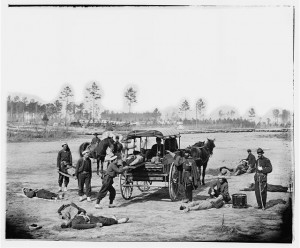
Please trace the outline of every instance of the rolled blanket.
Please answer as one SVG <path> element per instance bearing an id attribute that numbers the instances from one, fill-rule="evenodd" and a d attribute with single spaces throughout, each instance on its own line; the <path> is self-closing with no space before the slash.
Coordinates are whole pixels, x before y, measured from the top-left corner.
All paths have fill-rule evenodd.
<path id="1" fill-rule="evenodd" d="M 288 187 L 280 186 L 282 185 L 277 185 L 267 184 L 267 191 L 272 192 L 286 192 L 288 191 Z M 256 190 L 253 188 L 255 188 L 254 183 L 251 183 L 249 187 L 247 188 L 241 189 L 241 191 L 252 191 Z"/>

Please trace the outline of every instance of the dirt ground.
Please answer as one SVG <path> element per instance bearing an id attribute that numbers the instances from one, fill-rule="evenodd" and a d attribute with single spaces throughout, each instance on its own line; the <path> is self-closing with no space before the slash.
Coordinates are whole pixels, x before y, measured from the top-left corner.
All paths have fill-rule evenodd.
<path id="1" fill-rule="evenodd" d="M 102 202 L 104 207 L 101 211 L 94 208 L 94 203 L 78 202 L 77 187 L 77 181 L 71 179 L 66 199 L 62 201 L 50 201 L 39 199 L 30 199 L 23 196 L 21 192 L 22 187 L 43 188 L 57 193 L 58 188 L 56 166 L 57 153 L 61 148 L 61 141 L 49 142 L 7 143 L 6 186 L 6 238 L 15 238 L 49 240 L 97 241 L 227 241 L 250 242 L 291 242 L 291 213 L 289 209 L 289 198 L 293 198 L 293 193 L 268 192 L 268 201 L 281 199 L 287 202 L 269 206 L 265 211 L 254 209 L 256 201 L 254 192 L 239 191 L 252 183 L 254 174 L 232 176 L 228 179 L 230 194 L 239 193 L 246 193 L 249 207 L 245 209 L 237 209 L 228 204 L 222 208 L 182 213 L 179 209 L 181 201 L 171 202 L 164 183 L 157 183 L 147 192 L 143 193 L 134 187 L 133 198 L 129 200 L 124 200 L 120 193 L 118 178 L 115 178 L 114 186 L 117 192 L 115 203 L 119 206 L 113 209 L 108 208 L 108 196 Z M 216 133 L 212 134 L 187 134 L 181 136 L 181 149 L 198 141 L 208 138 L 215 138 L 216 149 L 208 164 L 208 169 L 217 169 L 223 165 L 234 169 L 240 160 L 247 157 L 246 148 L 255 150 L 259 147 L 264 148 L 265 156 L 270 159 L 273 165 L 273 171 L 268 177 L 268 183 L 288 186 L 293 180 L 293 146 L 290 133 Z M 91 214 L 107 216 L 130 217 L 129 223 L 85 230 L 61 229 L 57 211 L 62 203 L 74 202 Z M 79 157 L 78 148 L 83 141 L 89 141 L 92 137 L 87 136 L 68 141 L 75 163 Z M 208 174 L 206 178 L 206 185 L 194 191 L 194 200 L 207 198 L 208 184 L 216 177 Z M 95 174 L 96 162 L 93 166 L 92 191 L 92 197 L 95 197 L 101 185 L 101 179 Z M 42 226 L 40 230 L 29 231 L 28 224 L 36 223 Z"/>

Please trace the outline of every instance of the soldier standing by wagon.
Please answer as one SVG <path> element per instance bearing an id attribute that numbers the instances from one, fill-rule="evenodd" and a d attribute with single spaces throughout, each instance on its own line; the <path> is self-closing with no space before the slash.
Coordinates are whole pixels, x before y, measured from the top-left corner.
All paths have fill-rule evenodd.
<path id="1" fill-rule="evenodd" d="M 267 174 L 272 172 L 272 165 L 269 159 L 263 156 L 264 152 L 261 148 L 257 149 L 258 158 L 256 161 L 255 167 L 256 171 L 254 176 L 255 184 L 255 193 L 258 205 L 257 209 L 264 209 L 266 208 L 267 190 Z"/>
<path id="2" fill-rule="evenodd" d="M 121 156 L 122 154 L 123 146 L 120 142 L 119 140 L 119 136 L 117 135 L 115 138 L 116 140 L 114 144 L 114 152 L 117 156 Z"/>
<path id="3" fill-rule="evenodd" d="M 67 143 L 63 143 L 62 145 L 63 149 L 60 151 L 59 152 L 57 158 L 57 167 L 58 171 L 60 171 L 64 173 L 68 173 L 67 170 L 68 166 L 72 165 L 72 155 L 69 147 Z M 64 191 L 67 191 L 67 187 L 69 183 L 69 177 L 63 175 L 59 173 L 58 183 L 59 185 L 59 192 L 63 191 L 62 190 L 62 185 L 64 181 L 64 187 L 65 185 Z"/>

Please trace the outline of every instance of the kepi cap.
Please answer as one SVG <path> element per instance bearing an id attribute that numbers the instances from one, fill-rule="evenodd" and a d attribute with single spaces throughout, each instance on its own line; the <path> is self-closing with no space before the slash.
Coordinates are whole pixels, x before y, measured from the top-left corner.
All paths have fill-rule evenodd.
<path id="1" fill-rule="evenodd" d="M 262 153 L 263 154 L 264 153 L 263 149 L 259 148 L 257 149 L 257 153 Z"/>

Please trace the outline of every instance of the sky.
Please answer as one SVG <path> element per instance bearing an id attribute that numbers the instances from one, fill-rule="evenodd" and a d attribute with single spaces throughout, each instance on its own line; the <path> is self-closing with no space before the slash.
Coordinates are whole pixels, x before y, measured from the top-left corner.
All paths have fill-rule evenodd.
<path id="1" fill-rule="evenodd" d="M 233 106 L 243 115 L 251 106 L 256 109 L 257 114 L 262 115 L 273 108 L 285 108 L 293 111 L 293 11 L 291 7 L 226 7 L 133 8 L 57 9 L 23 9 L 13 8 L 7 9 L 2 38 L 2 59 L 3 75 L 2 86 L 6 95 L 13 93 L 22 93 L 38 97 L 46 102 L 55 100 L 64 86 L 68 85 L 72 88 L 76 102 L 84 101 L 84 90 L 90 82 L 97 82 L 102 90 L 101 106 L 106 109 L 117 111 L 127 111 L 128 107 L 124 104 L 124 90 L 132 85 L 137 91 L 137 104 L 133 105 L 132 112 L 153 111 L 156 107 L 160 109 L 177 108 L 184 99 L 188 100 L 193 109 L 198 98 L 206 100 L 207 112 L 211 112 L 220 106 L 225 105 Z"/>

